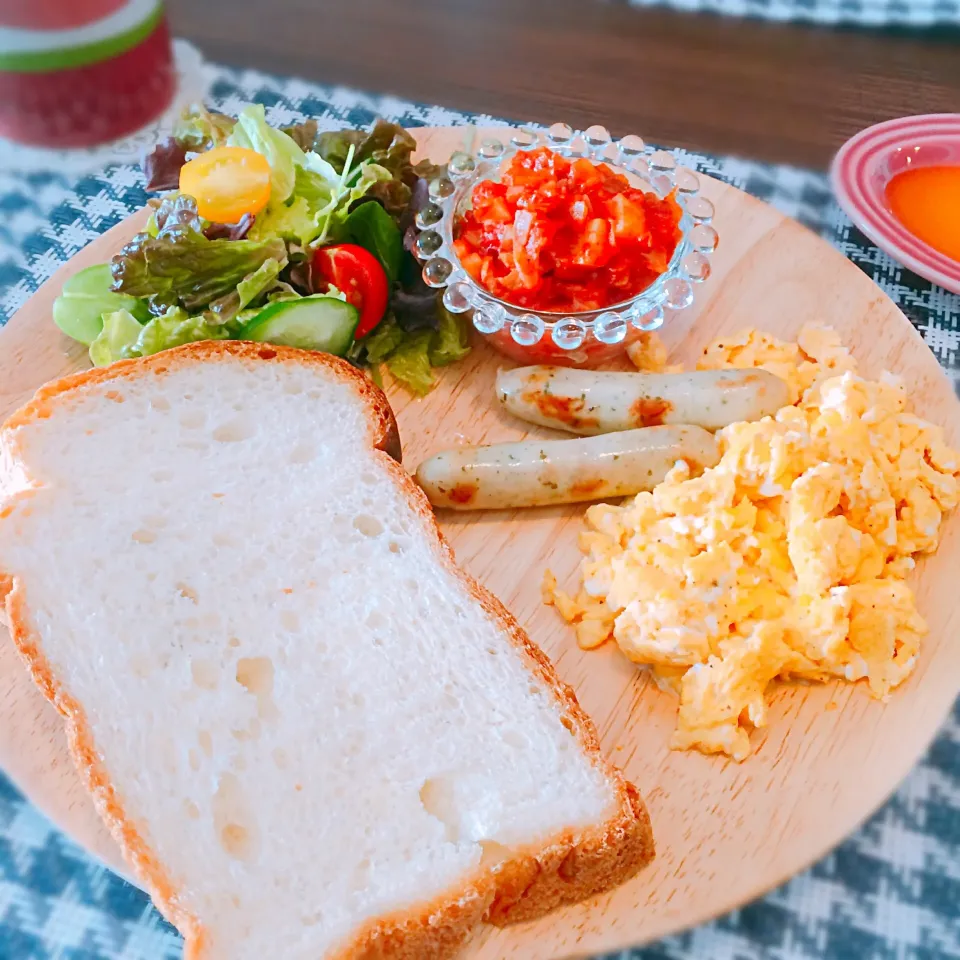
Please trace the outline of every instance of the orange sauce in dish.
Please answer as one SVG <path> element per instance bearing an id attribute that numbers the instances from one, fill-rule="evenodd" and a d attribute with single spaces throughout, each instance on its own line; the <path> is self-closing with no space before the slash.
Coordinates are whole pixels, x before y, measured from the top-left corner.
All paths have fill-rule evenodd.
<path id="1" fill-rule="evenodd" d="M 895 175 L 888 183 L 885 190 L 887 201 L 894 216 L 916 237 L 946 256 L 960 262 L 960 166 L 930 166 L 905 170 Z"/>

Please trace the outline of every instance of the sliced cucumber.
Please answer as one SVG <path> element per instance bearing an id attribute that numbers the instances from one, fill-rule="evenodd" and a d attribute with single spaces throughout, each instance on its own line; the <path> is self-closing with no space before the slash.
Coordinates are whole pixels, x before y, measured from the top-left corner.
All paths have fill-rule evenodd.
<path id="1" fill-rule="evenodd" d="M 113 280 L 109 264 L 99 264 L 85 269 L 69 278 L 64 284 L 61 294 L 54 302 L 52 313 L 55 324 L 66 334 L 72 338 L 88 345 L 97 338 L 103 327 L 102 314 L 126 310 L 143 323 L 150 317 L 147 305 L 140 299 L 111 290 Z"/>
<path id="2" fill-rule="evenodd" d="M 263 309 L 239 332 L 240 339 L 271 343 L 343 356 L 351 345 L 359 319 L 359 313 L 355 307 L 335 297 L 316 295 L 294 300 L 276 302 Z"/>

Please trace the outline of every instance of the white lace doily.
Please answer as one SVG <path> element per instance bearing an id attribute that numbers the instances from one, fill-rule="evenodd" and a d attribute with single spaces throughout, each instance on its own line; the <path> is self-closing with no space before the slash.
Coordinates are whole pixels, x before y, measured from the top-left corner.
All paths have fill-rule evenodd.
<path id="1" fill-rule="evenodd" d="M 189 43 L 179 39 L 173 41 L 173 59 L 177 84 L 171 103 L 163 114 L 139 130 L 120 139 L 96 147 L 65 150 L 27 146 L 0 137 L 0 173 L 28 172 L 51 172 L 71 176 L 78 176 L 97 171 L 113 163 L 138 163 L 145 149 L 149 149 L 171 129 L 184 106 L 205 99 L 213 80 L 213 72 L 204 61 L 199 51 Z"/>

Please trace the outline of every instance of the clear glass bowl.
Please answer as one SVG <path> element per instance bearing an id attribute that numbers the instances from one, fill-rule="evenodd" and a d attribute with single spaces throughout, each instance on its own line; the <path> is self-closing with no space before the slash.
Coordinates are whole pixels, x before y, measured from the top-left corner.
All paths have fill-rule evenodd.
<path id="1" fill-rule="evenodd" d="M 711 202 L 699 194 L 700 184 L 694 172 L 678 165 L 671 152 L 648 148 L 640 137 L 631 135 L 614 142 L 606 129 L 595 125 L 581 132 L 557 123 L 544 132 L 526 128 L 511 131 L 509 143 L 491 137 L 482 141 L 474 153 L 457 152 L 449 161 L 447 174 L 429 184 L 430 201 L 417 213 L 418 236 L 414 252 L 423 265 L 423 278 L 430 287 L 443 288 L 443 305 L 453 313 L 471 312 L 473 324 L 495 347 L 519 363 L 544 363 L 591 367 L 616 359 L 636 338 L 663 325 L 666 314 L 684 310 L 693 303 L 695 286 L 710 275 L 709 257 L 717 246 L 718 235 L 710 224 L 714 211 Z M 634 183 L 663 197 L 675 189 L 683 212 L 680 224 L 682 235 L 666 271 L 656 281 L 627 301 L 596 311 L 565 314 L 530 311 L 497 298 L 472 279 L 462 267 L 453 245 L 454 222 L 470 205 L 473 187 L 480 181 L 499 178 L 501 164 L 516 153 L 544 145 L 567 157 L 604 162 Z"/>

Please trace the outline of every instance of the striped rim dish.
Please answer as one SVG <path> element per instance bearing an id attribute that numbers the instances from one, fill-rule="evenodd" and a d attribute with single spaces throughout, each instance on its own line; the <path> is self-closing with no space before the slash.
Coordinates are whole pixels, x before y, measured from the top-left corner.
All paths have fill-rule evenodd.
<path id="1" fill-rule="evenodd" d="M 960 293 L 960 263 L 932 248 L 906 229 L 891 213 L 885 194 L 886 185 L 895 174 L 915 167 L 935 165 L 960 165 L 960 114 L 929 114 L 886 121 L 866 129 L 845 143 L 835 157 L 831 167 L 831 183 L 839 204 L 858 228 L 879 247 L 917 274 L 956 293 Z"/>

